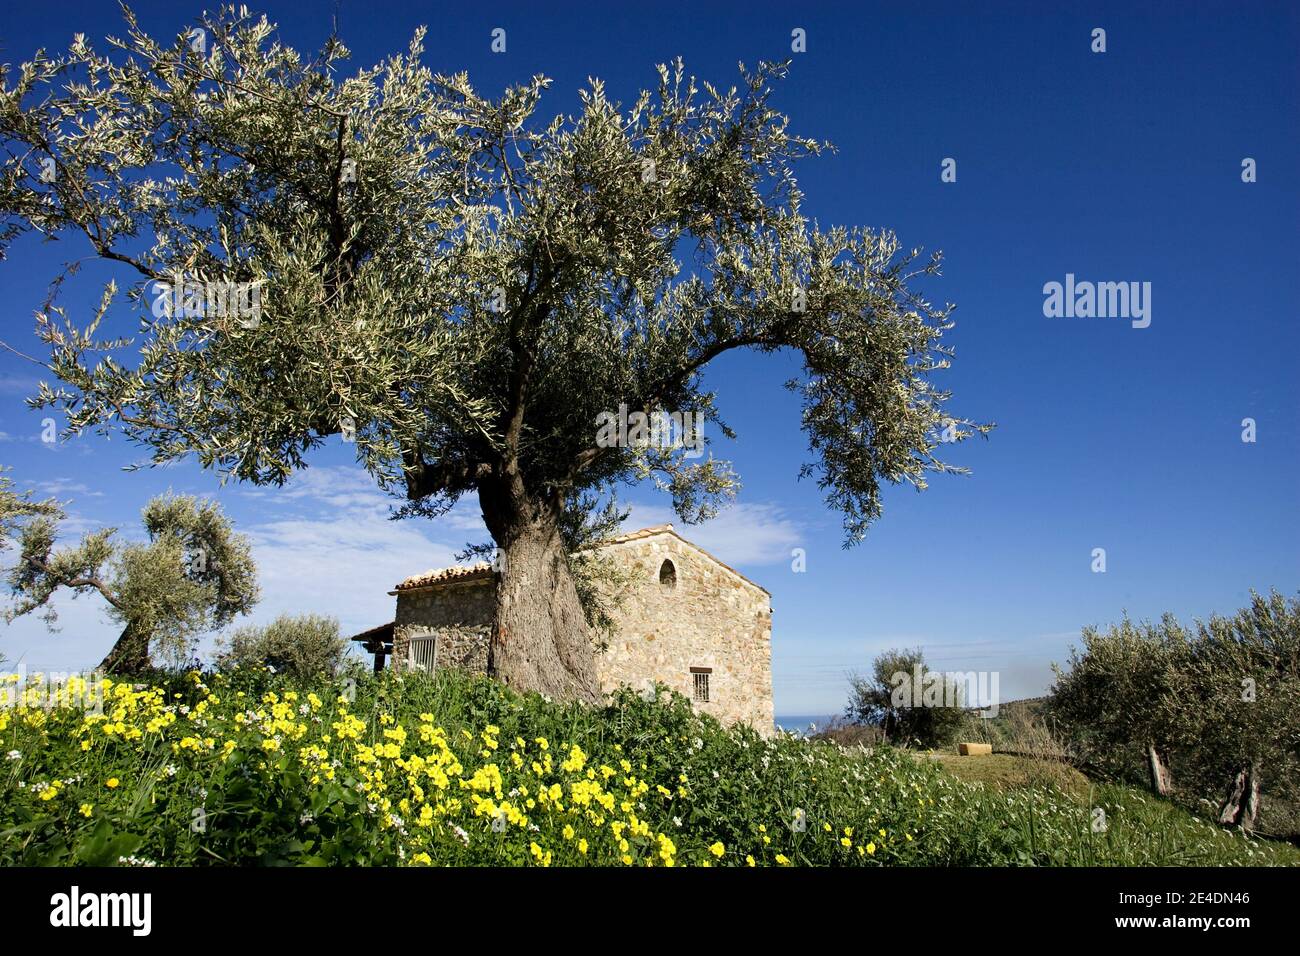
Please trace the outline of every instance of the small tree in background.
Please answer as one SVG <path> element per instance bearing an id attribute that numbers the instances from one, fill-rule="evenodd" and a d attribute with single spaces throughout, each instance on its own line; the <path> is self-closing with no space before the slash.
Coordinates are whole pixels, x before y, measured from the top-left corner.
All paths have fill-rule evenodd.
<path id="1" fill-rule="evenodd" d="M 151 499 L 141 513 L 147 541 L 123 543 L 116 540 L 117 529 L 111 528 L 85 534 L 75 547 L 55 548 L 59 520 L 65 516 L 60 508 L 28 517 L 20 528 L 21 556 L 7 578 L 15 599 L 5 616 L 9 620 L 44 608 L 46 624 L 53 630 L 58 618 L 49 601 L 62 588 L 76 596 L 97 592 L 107 603 L 109 616 L 125 628 L 100 665 L 108 674 L 135 673 L 150 666 L 152 651 L 173 662 L 188 657 L 198 635 L 219 628 L 250 609 L 260 597 L 248 541 L 233 532 L 229 521 L 216 503 L 187 496 L 162 495 Z"/>
<path id="2" fill-rule="evenodd" d="M 247 625 L 218 640 L 217 665 L 223 669 L 259 664 L 271 666 L 277 671 L 303 680 L 334 675 L 345 660 L 348 650 L 348 640 L 340 634 L 339 622 L 335 618 L 311 614 L 301 616 L 281 615 L 267 625 Z"/>
<path id="3" fill-rule="evenodd" d="M 945 674 L 927 670 L 922 649 L 912 650 L 892 650 L 882 653 L 874 660 L 870 676 L 853 675 L 850 679 L 851 692 L 847 715 L 851 720 L 881 727 L 887 741 L 933 748 L 951 743 L 968 719 L 962 704 L 962 687 Z"/>

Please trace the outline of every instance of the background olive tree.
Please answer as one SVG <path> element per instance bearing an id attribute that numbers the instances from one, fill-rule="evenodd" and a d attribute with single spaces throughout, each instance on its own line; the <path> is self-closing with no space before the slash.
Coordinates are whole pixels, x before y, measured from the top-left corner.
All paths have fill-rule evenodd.
<path id="1" fill-rule="evenodd" d="M 963 706 L 962 687 L 946 674 L 929 671 L 920 648 L 911 650 L 889 650 L 876 656 L 869 674 L 850 676 L 851 691 L 846 717 L 859 723 L 881 727 L 886 741 L 930 748 L 951 743 L 970 719 Z M 913 692 L 917 672 L 923 676 L 922 685 Z M 936 696 L 927 704 L 927 689 Z M 933 684 L 926 684 L 926 677 L 933 674 Z"/>
<path id="2" fill-rule="evenodd" d="M 53 629 L 58 617 L 49 602 L 62 588 L 77 596 L 96 593 L 107 603 L 109 616 L 124 628 L 100 666 L 109 673 L 134 673 L 149 667 L 152 653 L 167 661 L 182 661 L 191 654 L 197 636 L 220 627 L 251 609 L 260 595 L 247 539 L 235 533 L 217 504 L 185 496 L 157 496 L 141 511 L 146 540 L 122 542 L 114 527 L 84 534 L 76 546 L 55 547 L 61 511 L 45 512 L 23 520 L 18 535 L 20 553 L 7 578 L 14 600 L 6 612 L 7 621 L 43 608 L 47 624 Z"/>
<path id="3" fill-rule="evenodd" d="M 847 541 L 857 541 L 880 512 L 882 482 L 925 486 L 928 473 L 960 470 L 938 458 L 938 448 L 989 428 L 948 413 L 933 374 L 949 365 L 950 307 L 931 305 L 916 283 L 939 272 L 939 258 L 904 249 L 891 231 L 819 227 L 806 220 L 791 164 L 827 147 L 791 133 L 769 96 L 785 65 L 762 64 L 722 90 L 687 75 L 681 63 L 659 67 L 657 84 L 623 107 L 596 80 L 582 90 L 576 115 L 538 115 L 548 78 L 538 75 L 492 99 L 478 94 L 465 74 L 439 75 L 421 64 L 423 29 L 404 52 L 345 76 L 346 47 L 337 37 L 308 57 L 280 42 L 267 20 L 228 7 L 167 43 L 148 37 L 128 10 L 126 34 L 99 53 L 80 35 L 66 53 L 3 68 L 0 131 L 9 153 L 0 165 L 2 240 L 27 232 L 79 240 L 79 249 L 119 266 L 136 305 L 165 303 L 151 283 L 262 283 L 257 322 L 212 307 L 147 308 L 134 329 L 116 328 L 117 283 L 106 288 L 97 316 L 78 322 L 51 301 L 37 316 L 54 377 L 35 402 L 65 412 L 68 431 L 119 428 L 162 463 L 190 455 L 223 475 L 255 483 L 281 483 L 331 436 L 342 435 L 380 485 L 406 500 L 399 514 L 437 516 L 466 495 L 475 497 L 503 562 L 488 669 L 508 683 L 566 697 L 597 698 L 593 643 L 563 534 L 567 513 L 620 484 L 649 483 L 667 493 L 682 521 L 707 519 L 738 486 L 726 462 L 651 443 L 607 446 L 597 441 L 597 417 L 620 409 L 702 414 L 708 429 L 730 436 L 701 377 L 713 359 L 737 350 L 798 352 L 804 368 L 787 386 L 800 396 L 811 459 L 802 467 L 843 515 Z"/>
<path id="4" fill-rule="evenodd" d="M 8 473 L 9 469 L 0 466 L 0 553 L 10 549 L 21 536 L 23 527 L 32 520 L 39 517 L 56 518 L 61 515 L 60 506 L 54 498 L 34 500 L 31 491 L 19 491 Z"/>
<path id="5" fill-rule="evenodd" d="M 349 641 L 341 635 L 338 620 L 328 616 L 309 614 L 295 616 L 285 614 L 264 625 L 245 625 L 218 639 L 218 647 L 215 659 L 218 667 L 226 669 L 257 664 L 266 665 L 301 680 L 317 679 L 334 675 L 346 660 Z"/>
<path id="6" fill-rule="evenodd" d="M 1149 781 L 1154 791 L 1169 795 L 1170 753 L 1177 739 L 1179 711 L 1187 704 L 1175 694 L 1176 676 L 1189 660 L 1189 635 L 1172 615 L 1165 615 L 1158 624 L 1131 621 L 1128 617 L 1104 630 L 1086 626 L 1082 632 L 1082 648 L 1072 648 L 1068 671 L 1054 665 L 1056 680 L 1047 708 L 1052 717 L 1066 727 L 1082 758 L 1105 774 L 1137 782 Z"/>
<path id="7" fill-rule="evenodd" d="M 1068 669 L 1060 669 L 1046 706 L 1085 760 L 1124 778 L 1150 777 L 1154 788 L 1191 804 L 1210 803 L 1223 824 L 1254 828 L 1258 816 L 1272 832 L 1300 833 L 1300 599 L 1253 593 L 1251 605 L 1230 616 L 1217 615 L 1186 628 L 1168 614 L 1157 624 L 1123 621 L 1104 630 L 1085 629 L 1083 648 L 1073 651 Z M 1165 772 L 1162 780 L 1151 771 L 1153 750 Z"/>

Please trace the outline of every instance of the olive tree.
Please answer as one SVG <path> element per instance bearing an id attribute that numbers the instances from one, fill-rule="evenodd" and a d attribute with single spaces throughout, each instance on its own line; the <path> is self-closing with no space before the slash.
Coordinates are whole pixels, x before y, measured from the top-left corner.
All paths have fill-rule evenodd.
<path id="1" fill-rule="evenodd" d="M 1252 593 L 1251 605 L 1230 616 L 1215 615 L 1186 627 L 1168 613 L 1158 623 L 1122 621 L 1105 629 L 1084 628 L 1082 649 L 1072 650 L 1068 669 L 1058 668 L 1047 708 L 1091 763 L 1119 775 L 1134 778 L 1148 772 L 1155 791 L 1190 801 L 1218 800 L 1220 822 L 1251 829 L 1264 799 L 1270 800 L 1270 816 L 1285 816 L 1283 805 L 1295 806 L 1300 795 L 1296 784 L 1300 755 L 1300 600 L 1272 591 L 1265 595 Z"/>
<path id="2" fill-rule="evenodd" d="M 46 622 L 52 629 L 58 618 L 49 600 L 62 589 L 75 595 L 97 594 L 107 603 L 109 616 L 123 626 L 121 634 L 99 666 L 109 673 L 133 673 L 149 667 L 152 651 L 177 659 L 187 654 L 195 636 L 218 628 L 251 609 L 260 596 L 247 540 L 234 532 L 217 504 L 191 497 L 166 495 L 153 498 L 142 511 L 145 541 L 120 542 L 114 527 L 86 533 L 75 546 L 56 547 L 61 509 L 25 519 L 18 535 L 21 555 L 7 577 L 15 601 L 5 612 L 8 621 L 44 608 Z"/>
<path id="3" fill-rule="evenodd" d="M 801 397 L 810 455 L 802 473 L 815 479 L 855 542 L 880 513 L 882 482 L 925 485 L 928 473 L 961 470 L 939 459 L 939 445 L 984 433 L 989 426 L 950 415 L 932 374 L 949 365 L 950 306 L 933 306 L 916 286 L 940 267 L 884 230 L 815 226 L 804 215 L 792 163 L 828 147 L 792 133 L 770 95 L 785 65 L 742 66 L 738 85 L 722 90 L 687 75 L 680 61 L 658 68 L 657 82 L 624 107 L 593 79 L 572 116 L 538 114 L 549 79 L 537 75 L 489 99 L 462 74 L 439 75 L 422 64 L 422 29 L 405 52 L 345 76 L 346 46 L 335 36 L 313 57 L 286 46 L 265 19 L 228 7 L 168 43 L 150 38 L 128 10 L 126 34 L 99 53 L 80 35 L 63 55 L 43 54 L 4 75 L 0 131 L 10 150 L 0 172 L 5 241 L 25 232 L 77 239 L 89 254 L 118 265 L 131 283 L 108 286 L 97 314 L 77 322 L 52 303 L 37 314 L 55 382 L 34 399 L 66 413 L 68 431 L 119 428 L 161 464 L 189 455 L 230 479 L 280 484 L 332 435 L 354 443 L 357 461 L 403 502 L 398 515 L 437 516 L 465 496 L 473 497 L 503 558 L 489 670 L 509 684 L 582 700 L 598 696 L 593 647 L 562 532 L 566 511 L 621 484 L 649 483 L 666 493 L 683 522 L 707 519 L 738 487 L 734 473 L 704 447 L 634 436 L 602 441 L 598 423 L 623 408 L 653 416 L 677 414 L 730 437 L 701 375 L 716 358 L 740 350 L 797 352 L 803 371 L 787 386 Z M 129 336 L 112 307 L 122 293 L 144 312 Z M 222 290 L 237 288 L 241 307 L 232 309 Z"/>
<path id="4" fill-rule="evenodd" d="M 1145 777 L 1157 794 L 1168 795 L 1172 787 L 1170 755 L 1179 748 L 1180 715 L 1187 704 L 1173 691 L 1190 660 L 1189 634 L 1170 613 L 1157 623 L 1135 622 L 1128 618 L 1104 629 L 1089 626 L 1082 629 L 1082 648 L 1071 648 L 1068 668 L 1053 665 L 1055 680 L 1047 706 L 1053 718 L 1068 729 L 1088 761 L 1102 770 L 1137 781 Z"/>
<path id="5" fill-rule="evenodd" d="M 869 675 L 850 675 L 850 697 L 845 716 L 857 723 L 881 727 L 885 740 L 933 748 L 950 743 L 970 721 L 963 698 L 963 688 L 954 675 L 931 670 L 926 666 L 923 651 L 917 648 L 909 650 L 892 649 L 881 653 L 874 659 Z"/>

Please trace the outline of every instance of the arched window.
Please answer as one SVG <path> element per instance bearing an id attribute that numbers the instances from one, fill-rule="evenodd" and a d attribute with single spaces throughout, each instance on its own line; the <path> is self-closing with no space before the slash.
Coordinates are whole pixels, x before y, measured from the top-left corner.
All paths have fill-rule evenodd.
<path id="1" fill-rule="evenodd" d="M 665 559 L 662 564 L 659 571 L 659 581 L 662 586 L 669 589 L 675 588 L 677 581 L 677 576 L 675 567 L 672 561 Z"/>

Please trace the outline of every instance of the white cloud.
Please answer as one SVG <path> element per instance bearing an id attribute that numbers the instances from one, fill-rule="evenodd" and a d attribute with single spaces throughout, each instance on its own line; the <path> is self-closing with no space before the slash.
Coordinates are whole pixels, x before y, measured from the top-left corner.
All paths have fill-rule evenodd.
<path id="1" fill-rule="evenodd" d="M 798 524 L 784 514 L 780 506 L 764 503 L 735 503 L 721 512 L 712 520 L 696 525 L 682 524 L 668 507 L 652 505 L 632 505 L 630 517 L 623 526 L 627 531 L 658 524 L 673 523 L 678 533 L 724 562 L 733 565 L 764 565 L 791 561 L 791 550 L 800 545 L 803 535 Z"/>
<path id="2" fill-rule="evenodd" d="M 70 495 L 82 495 L 90 497 L 104 497 L 104 493 L 92 489 L 84 483 L 61 478 L 36 484 L 39 497 L 54 497 L 62 499 Z"/>
<path id="3" fill-rule="evenodd" d="M 39 389 L 40 380 L 35 378 L 11 375 L 0 375 L 0 394 L 7 395 L 16 395 L 24 398 L 35 395 Z"/>
<path id="4" fill-rule="evenodd" d="M 264 622 L 281 613 L 320 613 L 338 617 L 345 633 L 355 633 L 393 619 L 395 599 L 386 592 L 409 575 L 455 563 L 455 554 L 465 546 L 467 530 L 475 540 L 488 538 L 480 518 L 467 514 L 461 507 L 435 521 L 412 518 L 396 521 L 390 518 L 395 499 L 379 490 L 371 477 L 361 468 L 333 467 L 303 470 L 283 489 L 245 491 L 247 496 L 273 502 L 287 501 L 296 506 L 292 515 L 242 525 L 241 530 L 251 539 L 264 597 L 247 621 Z"/>
<path id="5" fill-rule="evenodd" d="M 336 466 L 308 468 L 297 471 L 285 486 L 277 488 L 241 488 L 240 494 L 249 498 L 280 502 L 311 502 L 336 509 L 375 508 L 394 501 L 379 490 L 373 478 L 361 467 Z"/>
<path id="6" fill-rule="evenodd" d="M 285 518 L 244 529 L 251 539 L 264 597 L 250 620 L 265 621 L 280 613 L 321 613 L 338 617 L 346 633 L 354 633 L 393 619 L 395 599 L 386 593 L 405 577 L 432 568 L 453 564 L 456 547 L 434 539 L 422 525 L 413 520 L 394 522 L 381 513 L 363 514 L 355 512 L 306 520 Z"/>

